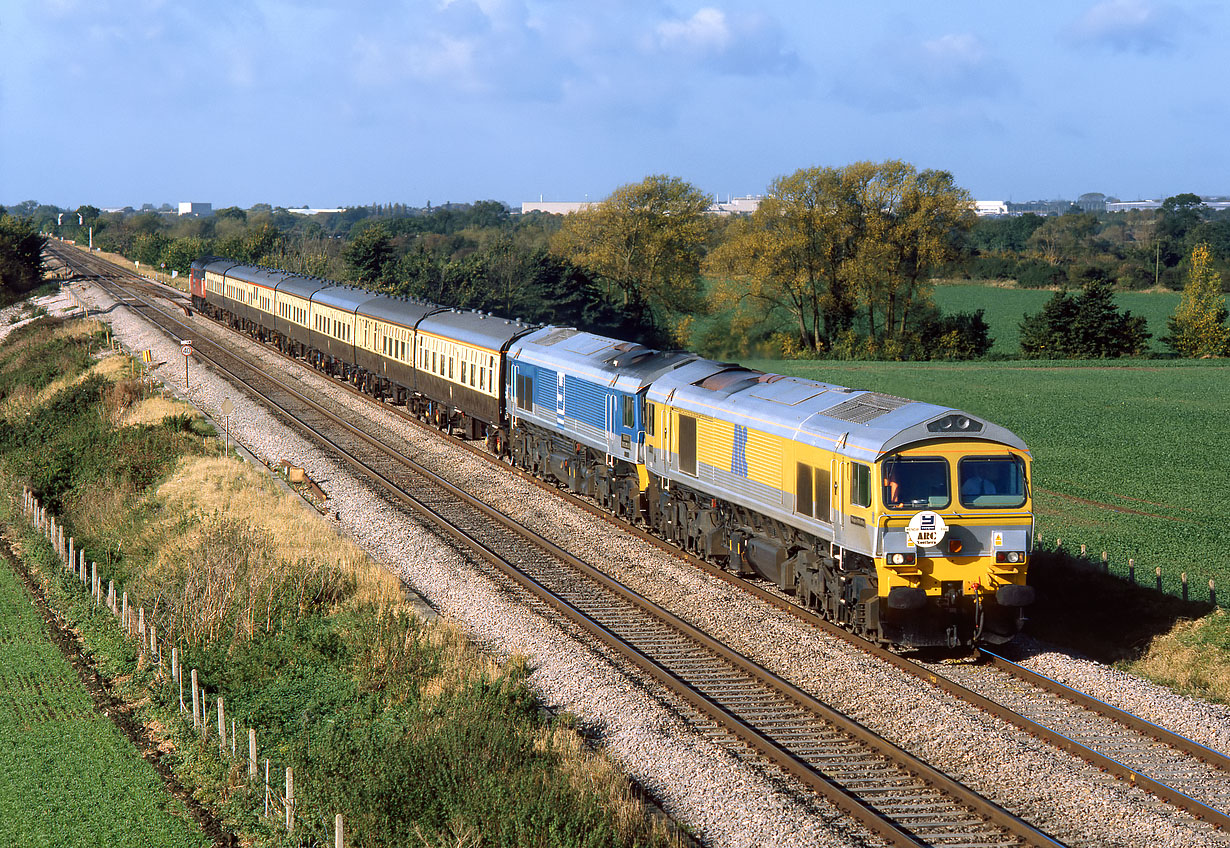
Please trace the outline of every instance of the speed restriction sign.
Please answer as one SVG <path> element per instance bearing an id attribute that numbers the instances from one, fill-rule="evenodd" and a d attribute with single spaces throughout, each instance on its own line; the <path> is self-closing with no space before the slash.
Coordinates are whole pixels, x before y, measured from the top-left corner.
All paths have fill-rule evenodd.
<path id="1" fill-rule="evenodd" d="M 193 352 L 193 341 L 185 339 L 181 341 L 181 353 L 186 357 L 190 356 Z"/>

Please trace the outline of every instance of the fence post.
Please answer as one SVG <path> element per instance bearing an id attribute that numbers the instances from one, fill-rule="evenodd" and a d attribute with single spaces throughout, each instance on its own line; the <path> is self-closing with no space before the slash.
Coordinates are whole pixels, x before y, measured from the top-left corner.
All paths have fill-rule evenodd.
<path id="1" fill-rule="evenodd" d="M 74 548 L 75 542 L 75 538 L 70 536 L 68 540 L 67 552 L 67 556 L 65 559 L 65 569 L 75 572 L 76 570 L 76 557 Z"/>
<path id="2" fill-rule="evenodd" d="M 198 682 L 197 671 L 194 667 L 190 672 L 193 716 L 193 726 L 195 730 L 199 725 L 199 719 L 198 715 L 199 705 Z"/>
<path id="3" fill-rule="evenodd" d="M 1182 596 L 1183 602 L 1187 602 L 1189 599 L 1188 580 L 1188 576 L 1186 572 L 1181 572 Z"/>
<path id="4" fill-rule="evenodd" d="M 1109 574 L 1109 568 L 1108 555 L 1107 551 L 1102 551 L 1101 554 L 1102 569 L 1104 573 Z"/>
<path id="5" fill-rule="evenodd" d="M 268 817 L 269 813 L 270 789 L 270 763 L 268 758 L 266 758 L 265 763 L 265 816 Z"/>
<path id="6" fill-rule="evenodd" d="M 96 561 L 91 561 L 91 591 L 93 598 L 94 605 L 96 608 L 99 604 L 99 583 L 97 571 L 97 565 Z"/>
<path id="7" fill-rule="evenodd" d="M 236 721 L 233 716 L 231 719 L 231 749 L 232 759 L 236 758 L 236 749 L 237 745 L 236 734 Z"/>
<path id="8" fill-rule="evenodd" d="M 217 716 L 219 740 L 220 754 L 224 754 L 226 745 L 226 727 L 224 713 L 224 704 L 222 696 L 217 696 Z"/>
<path id="9" fill-rule="evenodd" d="M 1210 604 L 1214 606 L 1217 604 L 1215 586 L 1214 579 L 1210 577 L 1209 582 L 1209 594 Z"/>
<path id="10" fill-rule="evenodd" d="M 1162 575 L 1162 571 L 1161 566 L 1157 566 L 1155 569 L 1156 589 L 1159 593 L 1163 590 Z"/>
<path id="11" fill-rule="evenodd" d="M 343 818 L 341 812 L 335 815 L 335 848 L 344 848 L 343 831 Z"/>
<path id="12" fill-rule="evenodd" d="M 138 609 L 138 619 L 137 632 L 143 648 L 144 646 L 144 639 L 146 631 L 145 628 L 145 620 L 144 609 L 143 606 Z"/>
<path id="13" fill-rule="evenodd" d="M 255 728 L 248 728 L 249 766 L 248 772 L 250 781 L 255 781 L 257 776 L 257 762 L 256 749 Z"/>
<path id="14" fill-rule="evenodd" d="M 1135 568 L 1135 563 L 1134 558 L 1129 558 L 1128 563 L 1128 579 L 1134 586 L 1136 581 Z"/>
<path id="15" fill-rule="evenodd" d="M 128 595 L 125 589 L 122 596 L 121 625 L 122 629 L 127 633 L 130 629 L 129 624 L 129 618 Z"/>
<path id="16" fill-rule="evenodd" d="M 294 798 L 293 791 L 294 787 L 293 780 L 293 771 L 291 767 L 287 765 L 286 770 L 286 803 L 285 807 L 286 813 L 286 828 L 288 832 L 293 832 L 293 816 Z"/>

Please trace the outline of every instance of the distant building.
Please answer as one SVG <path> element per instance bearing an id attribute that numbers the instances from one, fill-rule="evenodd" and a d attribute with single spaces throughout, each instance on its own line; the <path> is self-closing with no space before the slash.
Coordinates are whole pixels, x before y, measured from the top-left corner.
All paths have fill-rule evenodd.
<path id="1" fill-rule="evenodd" d="M 1158 200 L 1139 200 L 1135 201 L 1128 201 L 1106 202 L 1105 207 L 1106 211 L 1110 212 L 1134 210 L 1155 210 L 1160 209 L 1162 205 L 1162 201 Z"/>
<path id="2" fill-rule="evenodd" d="M 996 200 L 976 200 L 974 203 L 974 211 L 977 216 L 1004 216 L 1009 214 L 1007 202 Z"/>
<path id="3" fill-rule="evenodd" d="M 178 216 L 204 217 L 212 216 L 213 212 L 211 203 L 197 202 L 180 202 L 178 205 Z"/>
<path id="4" fill-rule="evenodd" d="M 725 202 L 716 202 L 708 207 L 707 213 L 724 216 L 729 215 L 750 215 L 756 211 L 763 197 L 750 195 L 742 197 L 730 198 Z"/>
<path id="5" fill-rule="evenodd" d="M 535 202 L 522 202 L 521 213 L 540 212 L 551 214 L 571 214 L 588 208 L 596 204 L 588 201 L 579 202 L 569 201 L 541 201 Z"/>
<path id="6" fill-rule="evenodd" d="M 291 213 L 303 215 L 312 215 L 328 213 L 340 213 L 346 210 L 343 208 L 305 208 L 289 208 L 285 210 Z"/>
<path id="7" fill-rule="evenodd" d="M 551 214 L 571 214 L 595 206 L 597 202 L 587 201 L 540 201 L 536 202 L 522 202 L 521 213 L 540 212 Z M 715 202 L 706 209 L 707 213 L 718 215 L 750 214 L 756 210 L 762 197 L 750 196 L 731 198 L 724 202 Z"/>

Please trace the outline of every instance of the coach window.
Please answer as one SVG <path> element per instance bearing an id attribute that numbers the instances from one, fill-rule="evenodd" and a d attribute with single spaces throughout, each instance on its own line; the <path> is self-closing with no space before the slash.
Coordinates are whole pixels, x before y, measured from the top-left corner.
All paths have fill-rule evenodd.
<path id="1" fill-rule="evenodd" d="M 479 367 L 479 389 L 485 392 L 486 388 L 486 369 Z"/>
<path id="2" fill-rule="evenodd" d="M 454 377 L 454 357 L 450 356 L 448 359 L 448 379 L 452 380 Z"/>
<path id="3" fill-rule="evenodd" d="M 851 503 L 856 506 L 869 507 L 871 504 L 870 467 L 857 463 L 851 463 Z"/>

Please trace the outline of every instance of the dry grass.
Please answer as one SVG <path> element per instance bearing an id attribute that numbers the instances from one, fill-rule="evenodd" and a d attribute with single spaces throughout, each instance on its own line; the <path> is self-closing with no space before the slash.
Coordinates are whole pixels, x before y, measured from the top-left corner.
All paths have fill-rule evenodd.
<path id="1" fill-rule="evenodd" d="M 1131 670 L 1154 681 L 1190 694 L 1225 703 L 1230 703 L 1230 618 L 1224 610 L 1219 609 L 1202 619 L 1181 621 L 1168 633 L 1155 638 L 1142 658 L 1133 664 Z"/>
<path id="2" fill-rule="evenodd" d="M 168 418 L 186 414 L 196 417 L 202 417 L 198 411 L 190 404 L 181 400 L 158 397 L 150 397 L 136 402 L 125 409 L 115 422 L 119 426 L 137 426 L 147 424 L 156 424 Z"/>
<path id="3" fill-rule="evenodd" d="M 630 843 L 635 843 L 646 827 L 646 812 L 643 803 L 634 796 L 629 780 L 611 758 L 590 748 L 578 731 L 560 722 L 542 726 L 534 743 L 536 751 L 556 753 L 561 768 L 578 794 L 583 794 L 588 790 L 594 792 L 601 806 L 609 811 L 616 831 Z M 661 822 L 655 819 L 648 825 L 663 842 L 670 836 Z"/>
<path id="4" fill-rule="evenodd" d="M 303 561 L 329 564 L 356 581 L 356 599 L 383 609 L 402 604 L 403 595 L 400 580 L 375 563 L 351 541 L 341 536 L 331 527 L 305 509 L 303 503 L 277 486 L 269 476 L 242 462 L 222 457 L 192 457 L 181 460 L 172 476 L 156 490 L 155 496 L 170 515 L 226 515 L 246 522 L 269 535 L 272 543 L 270 555 L 285 562 Z"/>

